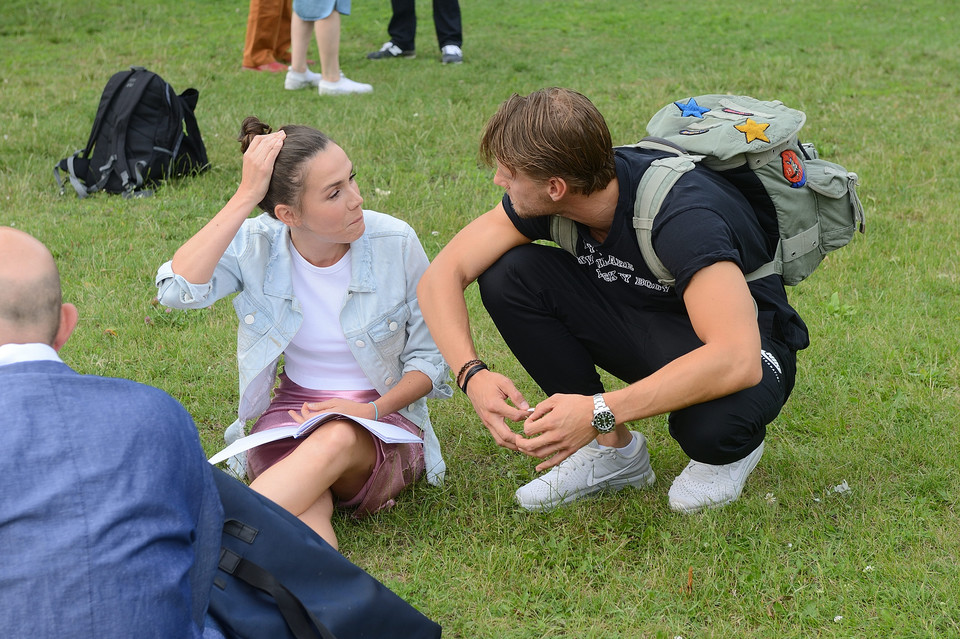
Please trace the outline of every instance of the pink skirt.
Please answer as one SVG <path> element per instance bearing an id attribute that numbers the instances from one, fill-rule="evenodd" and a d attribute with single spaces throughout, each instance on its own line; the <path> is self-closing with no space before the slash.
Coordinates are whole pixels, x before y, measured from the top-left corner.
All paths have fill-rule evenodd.
<path id="1" fill-rule="evenodd" d="M 354 509 L 354 516 L 359 517 L 391 507 L 395 504 L 394 498 L 408 485 L 417 480 L 425 470 L 423 446 L 419 444 L 388 444 L 371 435 L 375 445 L 377 459 L 370 476 L 356 496 L 344 501 L 338 501 L 337 507 Z M 381 396 L 375 390 L 353 391 L 321 391 L 303 388 L 281 373 L 279 377 L 280 381 L 270 405 L 251 429 L 251 433 L 294 424 L 288 410 L 299 412 L 304 402 L 314 402 L 334 398 L 340 398 L 358 402 L 376 401 Z M 259 474 L 291 453 L 304 439 L 287 438 L 253 448 L 247 452 L 247 470 L 251 480 L 256 478 Z M 421 437 L 423 432 L 413 423 L 396 412 L 380 416 L 379 420 L 399 427 Z"/>

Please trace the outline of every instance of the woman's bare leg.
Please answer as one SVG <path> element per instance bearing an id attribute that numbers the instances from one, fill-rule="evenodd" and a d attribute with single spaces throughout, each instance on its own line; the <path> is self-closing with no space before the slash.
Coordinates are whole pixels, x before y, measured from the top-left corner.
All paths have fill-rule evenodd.
<path id="1" fill-rule="evenodd" d="M 252 489 L 267 497 L 300 518 L 336 548 L 336 538 L 329 524 L 333 509 L 333 495 L 346 500 L 356 495 L 367 481 L 376 462 L 376 448 L 372 436 L 362 427 L 347 421 L 332 421 L 317 429 L 289 455 L 264 471 L 251 484 Z"/>
<path id="2" fill-rule="evenodd" d="M 314 23 L 314 30 L 319 52 L 321 71 L 324 80 L 328 82 L 336 82 L 340 80 L 339 50 L 341 27 L 341 16 L 335 9 L 329 16 Z"/>
<path id="3" fill-rule="evenodd" d="M 307 71 L 307 52 L 313 27 L 312 23 L 304 21 L 294 12 L 291 18 L 291 70 L 301 73 Z"/>

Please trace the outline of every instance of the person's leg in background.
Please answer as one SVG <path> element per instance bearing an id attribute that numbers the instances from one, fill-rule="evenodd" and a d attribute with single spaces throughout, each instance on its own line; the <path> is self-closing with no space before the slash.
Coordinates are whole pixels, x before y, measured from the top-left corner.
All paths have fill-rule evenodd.
<path id="1" fill-rule="evenodd" d="M 391 0 L 391 18 L 388 24 L 388 32 L 390 39 L 378 50 L 367 54 L 367 59 L 415 58 L 416 15 L 415 0 Z"/>
<path id="2" fill-rule="evenodd" d="M 291 44 L 292 0 L 285 0 L 283 4 L 279 27 L 277 35 L 277 39 L 274 50 L 274 56 L 276 60 L 289 65 L 292 61 Z"/>
<path id="3" fill-rule="evenodd" d="M 441 52 L 441 63 L 446 64 L 460 64 L 463 59 L 462 49 L 463 39 L 461 14 L 459 0 L 433 0 L 433 19 L 438 42 Z"/>
<path id="4" fill-rule="evenodd" d="M 281 29 L 286 28 L 289 34 L 289 25 L 285 26 L 281 23 L 285 4 L 289 4 L 289 0 L 250 0 L 245 43 L 242 64 L 244 69 L 277 72 L 287 70 L 285 64 L 274 57 L 278 42 L 283 39 L 289 39 L 289 35 L 282 37 Z"/>
<path id="5" fill-rule="evenodd" d="M 341 21 L 341 13 L 349 15 L 350 7 L 350 0 L 296 0 L 294 3 L 291 29 L 292 51 L 292 62 L 285 81 L 285 89 L 299 89 L 312 86 L 317 87 L 320 95 L 336 95 L 358 93 L 368 93 L 372 91 L 372 85 L 352 81 L 343 74 L 340 68 L 339 54 Z M 307 67 L 307 52 L 311 30 L 315 36 L 320 56 L 321 74 L 311 72 Z"/>

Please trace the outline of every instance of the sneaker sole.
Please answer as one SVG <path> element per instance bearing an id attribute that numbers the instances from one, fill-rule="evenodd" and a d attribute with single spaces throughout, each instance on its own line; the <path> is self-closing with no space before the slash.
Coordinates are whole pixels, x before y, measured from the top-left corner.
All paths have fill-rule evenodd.
<path id="1" fill-rule="evenodd" d="M 319 90 L 319 95 L 337 96 L 354 95 L 358 95 L 369 94 L 373 91 L 325 91 Z"/>
<path id="2" fill-rule="evenodd" d="M 515 501 L 526 510 L 534 512 L 547 512 L 577 500 L 604 492 L 615 493 L 629 486 L 640 489 L 652 486 L 656 480 L 656 474 L 652 469 L 646 473 L 628 480 L 614 480 L 610 482 L 590 487 L 574 492 L 568 493 L 557 500 L 546 502 L 539 502 L 526 504 L 515 494 Z"/>
<path id="3" fill-rule="evenodd" d="M 718 509 L 736 501 L 740 496 L 720 502 L 712 502 L 698 506 L 690 507 L 679 502 L 671 501 L 669 503 L 671 510 L 678 513 L 686 515 L 690 515 L 707 510 Z"/>

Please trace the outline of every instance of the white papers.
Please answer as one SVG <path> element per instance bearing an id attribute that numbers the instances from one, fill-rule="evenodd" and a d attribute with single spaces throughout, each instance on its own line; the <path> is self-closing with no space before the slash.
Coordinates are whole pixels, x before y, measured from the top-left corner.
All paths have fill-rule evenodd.
<path id="1" fill-rule="evenodd" d="M 260 445 L 289 437 L 300 438 L 305 436 L 324 423 L 337 419 L 345 419 L 361 425 L 373 435 L 386 443 L 424 443 L 421 438 L 401 428 L 388 423 L 335 413 L 324 413 L 313 416 L 302 424 L 296 424 L 258 432 L 239 439 L 216 454 L 207 461 L 212 464 L 216 464 L 245 451 Z"/>

